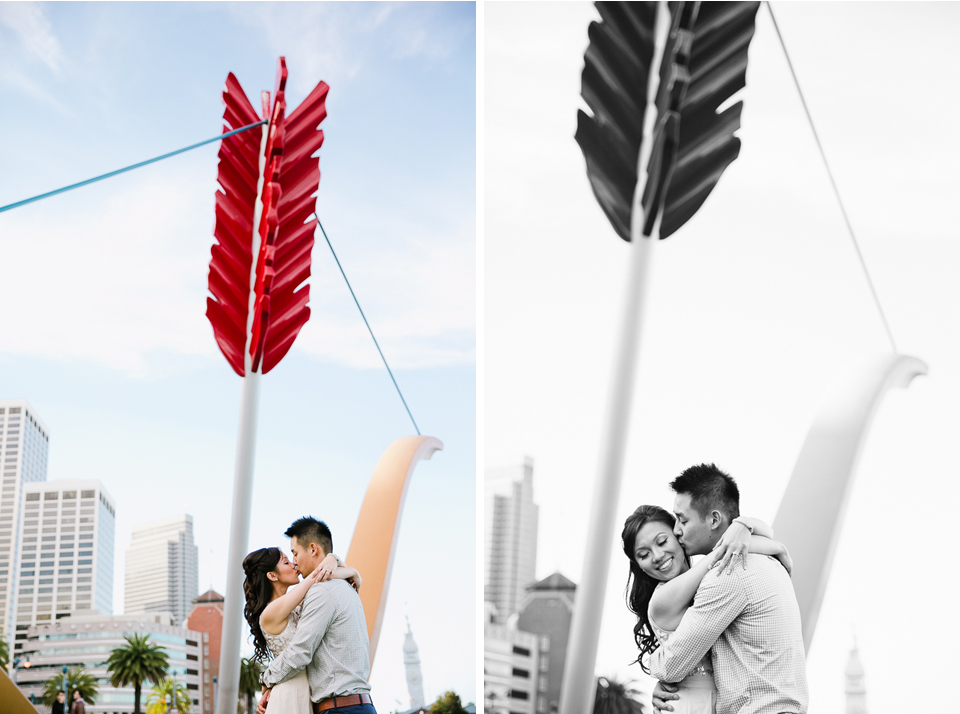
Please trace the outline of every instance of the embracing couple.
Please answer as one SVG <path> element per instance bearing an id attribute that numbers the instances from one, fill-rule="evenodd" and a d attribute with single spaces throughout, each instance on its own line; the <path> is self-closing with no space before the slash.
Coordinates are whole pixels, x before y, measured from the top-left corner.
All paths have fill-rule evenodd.
<path id="1" fill-rule="evenodd" d="M 356 570 L 343 566 L 333 551 L 332 535 L 326 524 L 311 517 L 304 517 L 295 521 L 284 534 L 290 538 L 292 561 L 278 548 L 265 548 L 250 553 L 243 561 L 246 603 L 244 614 L 253 635 L 256 659 L 261 662 L 273 660 L 261 676 L 263 695 L 258 706 L 259 714 L 307 714 L 328 711 L 332 714 L 376 714 L 369 692 L 369 644 L 364 613 L 358 593 L 361 580 Z"/>
<path id="2" fill-rule="evenodd" d="M 739 517 L 739 490 L 734 480 L 711 463 L 688 468 L 670 484 L 676 495 L 673 514 L 656 506 L 641 506 L 626 521 L 622 535 L 623 549 L 630 562 L 628 606 L 638 619 L 633 631 L 640 650 L 637 660 L 645 671 L 660 680 L 653 693 L 654 709 L 680 714 L 802 714 L 807 711 L 808 696 L 800 615 L 790 576 L 792 564 L 784 546 L 773 540 L 772 528 L 757 519 Z M 693 565 L 689 558 L 695 555 L 705 556 Z"/>

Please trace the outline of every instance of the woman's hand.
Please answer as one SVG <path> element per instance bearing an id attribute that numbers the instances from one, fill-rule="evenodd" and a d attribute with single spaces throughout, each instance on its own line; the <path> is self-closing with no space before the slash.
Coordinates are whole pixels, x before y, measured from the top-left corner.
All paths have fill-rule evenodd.
<path id="1" fill-rule="evenodd" d="M 357 571 L 355 574 L 347 578 L 348 583 L 359 593 L 360 588 L 362 583 L 362 579 L 359 573 Z"/>
<path id="2" fill-rule="evenodd" d="M 750 544 L 751 534 L 746 526 L 738 522 L 732 522 L 714 548 L 714 551 L 720 551 L 715 563 L 712 567 L 719 567 L 722 571 L 725 567 L 728 574 L 739 561 L 745 570 L 746 562 L 745 555 Z"/>
<path id="3" fill-rule="evenodd" d="M 336 556 L 332 554 L 327 554 L 314 572 L 319 572 L 319 578 L 318 582 L 324 582 L 332 579 L 334 571 L 338 566 L 339 562 Z"/>
<path id="4" fill-rule="evenodd" d="M 309 582 L 311 588 L 312 585 L 322 581 L 321 575 L 322 575 L 320 565 L 308 575 L 303 578 L 303 582 Z"/>
<path id="5" fill-rule="evenodd" d="M 782 553 L 776 556 L 786 570 L 788 574 L 792 577 L 793 562 L 786 548 L 784 546 Z"/>

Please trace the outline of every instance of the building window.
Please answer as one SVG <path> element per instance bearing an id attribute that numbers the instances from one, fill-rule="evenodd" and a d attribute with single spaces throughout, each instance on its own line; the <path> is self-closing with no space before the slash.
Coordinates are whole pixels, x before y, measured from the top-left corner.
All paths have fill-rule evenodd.
<path id="1" fill-rule="evenodd" d="M 510 698 L 514 699 L 525 700 L 529 700 L 529 693 L 521 690 L 510 690 Z"/>
<path id="2" fill-rule="evenodd" d="M 516 677 L 525 678 L 529 678 L 530 674 L 528 670 L 526 670 L 514 667 L 512 670 L 512 675 Z"/>
<path id="3" fill-rule="evenodd" d="M 531 651 L 529 649 L 521 647 L 514 645 L 512 650 L 514 654 L 517 654 L 523 656 L 529 657 L 531 655 Z"/>

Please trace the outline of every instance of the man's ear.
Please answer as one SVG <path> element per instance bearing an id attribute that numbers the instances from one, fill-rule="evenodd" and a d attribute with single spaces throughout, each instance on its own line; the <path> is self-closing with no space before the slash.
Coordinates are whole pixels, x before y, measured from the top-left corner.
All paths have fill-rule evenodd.
<path id="1" fill-rule="evenodd" d="M 717 510 L 713 510 L 710 514 L 710 526 L 711 530 L 715 530 L 722 526 L 724 518 L 722 514 Z"/>

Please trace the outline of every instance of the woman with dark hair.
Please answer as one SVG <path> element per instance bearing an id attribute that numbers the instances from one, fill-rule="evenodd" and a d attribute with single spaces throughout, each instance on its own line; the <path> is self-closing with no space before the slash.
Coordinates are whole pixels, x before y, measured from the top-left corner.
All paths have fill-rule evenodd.
<path id="1" fill-rule="evenodd" d="M 627 518 L 622 534 L 623 551 L 631 563 L 626 594 L 628 608 L 638 617 L 633 634 L 640 650 L 637 660 L 646 673 L 650 673 L 644 658 L 658 648 L 676 628 L 693 599 L 704 576 L 730 552 L 737 554 L 744 550 L 776 557 L 790 573 L 792 563 L 785 547 L 772 539 L 772 529 L 760 520 L 741 517 L 732 522 L 712 552 L 692 565 L 674 533 L 675 517 L 659 506 L 643 505 Z M 717 693 L 709 653 L 689 676 L 678 683 L 678 699 L 673 701 L 673 714 L 715 714 Z M 732 568 L 736 558 L 731 558 L 727 567 Z"/>
<path id="2" fill-rule="evenodd" d="M 301 581 L 296 568 L 279 548 L 263 548 L 247 555 L 242 563 L 245 574 L 244 589 L 246 600 L 244 615 L 249 625 L 254 639 L 255 659 L 265 662 L 279 654 L 293 638 L 299 619 L 299 607 L 311 585 L 331 577 L 347 580 L 358 591 L 362 580 L 355 569 L 342 566 L 337 555 L 329 554 L 312 573 Z M 269 714 L 310 714 L 311 708 L 309 685 L 305 669 L 295 676 L 273 688 L 268 706 Z"/>

